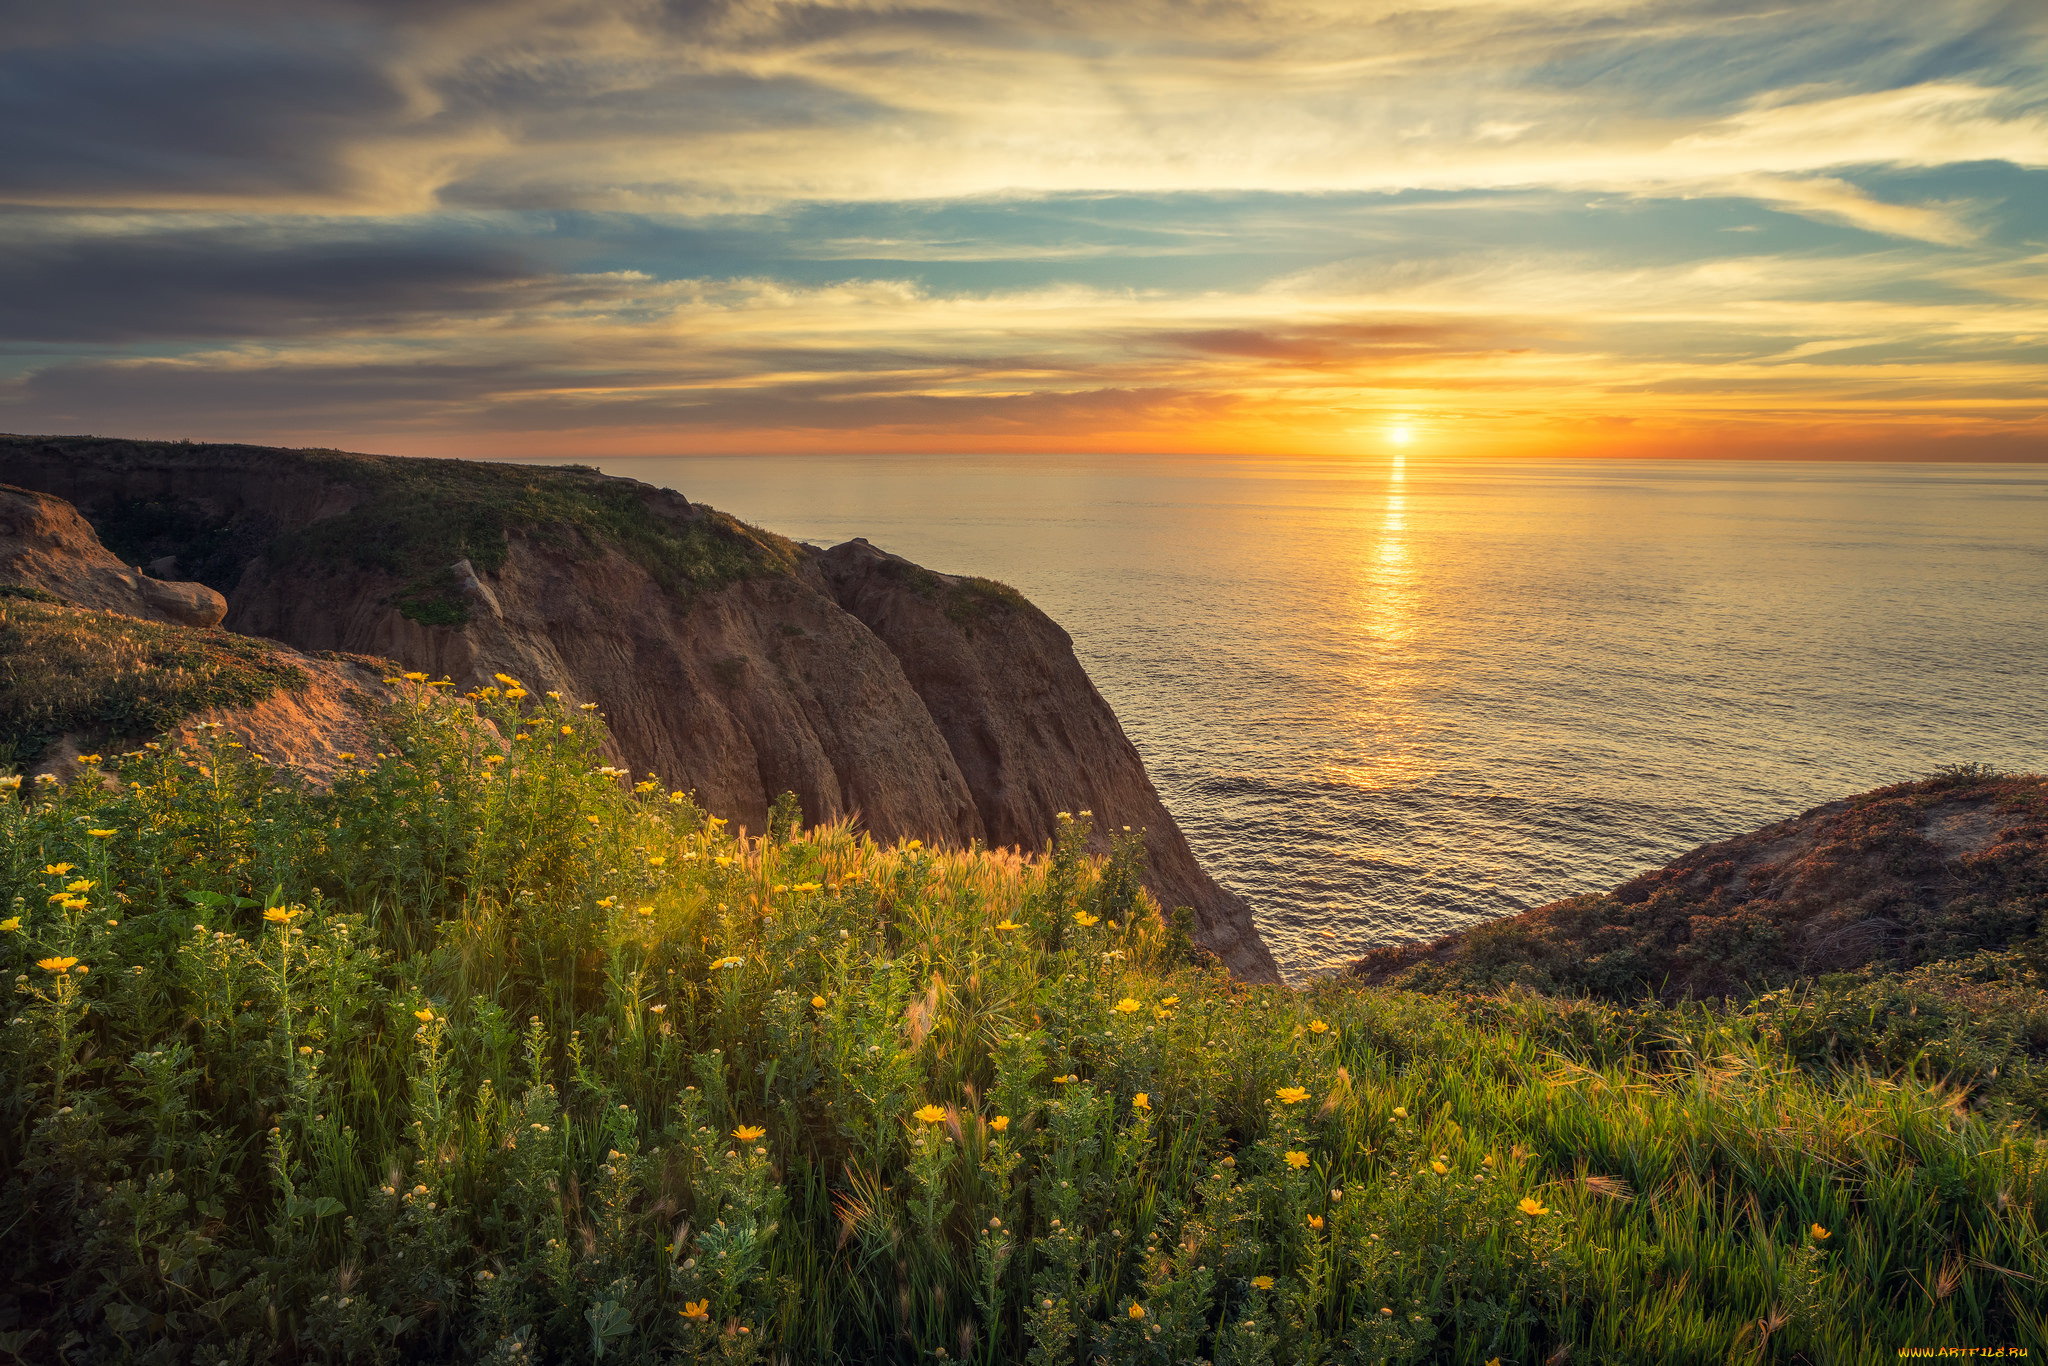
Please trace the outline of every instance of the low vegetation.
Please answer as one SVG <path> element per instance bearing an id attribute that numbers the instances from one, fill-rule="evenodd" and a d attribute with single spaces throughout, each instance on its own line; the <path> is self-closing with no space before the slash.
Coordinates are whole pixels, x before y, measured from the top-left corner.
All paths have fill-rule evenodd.
<path id="1" fill-rule="evenodd" d="M 0 595 L 0 769 L 31 763 L 66 732 L 95 737 L 146 737 L 206 708 L 252 706 L 280 689 L 296 692 L 306 688 L 305 674 L 260 641 L 217 629 L 197 630 L 69 606 L 34 590 L 16 590 Z"/>
<path id="2" fill-rule="evenodd" d="M 1524 990 L 1430 996 L 1332 980 L 1305 992 L 1233 985 L 1162 923 L 1138 886 L 1135 839 L 1100 861 L 1082 854 L 1088 813 L 1074 813 L 1044 858 L 878 845 L 840 825 L 806 829 L 787 800 L 766 834 L 739 833 L 663 786 L 604 766 L 601 719 L 505 685 L 463 700 L 414 676 L 391 687 L 396 745 L 315 794 L 219 739 L 192 751 L 135 750 L 76 783 L 0 792 L 0 937 L 17 1000 L 0 1038 L 0 1215 L 15 1255 L 0 1301 L 0 1349 L 29 1361 L 1216 1362 L 1892 1361 L 1909 1345 L 2044 1349 L 2048 1150 L 2033 1119 L 1925 1068 L 1911 1033 L 1864 1057 L 1822 1040 L 1871 998 L 1660 1006 L 1561 1000 Z"/>

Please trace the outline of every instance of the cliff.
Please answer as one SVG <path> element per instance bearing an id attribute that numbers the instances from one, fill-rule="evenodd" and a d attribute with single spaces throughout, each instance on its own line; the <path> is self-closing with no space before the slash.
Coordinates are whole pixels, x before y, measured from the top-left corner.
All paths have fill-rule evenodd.
<path id="1" fill-rule="evenodd" d="M 1668 999 L 1736 994 L 1809 976 L 1860 969 L 1910 969 L 2037 939 L 2048 916 L 2048 779 L 1965 768 L 1839 800 L 1735 839 L 1711 844 L 1605 893 L 1570 898 L 1427 943 L 1378 949 L 1353 966 L 1350 974 L 1365 981 L 1431 989 L 1492 990 L 1515 982 L 1532 988 L 1631 999 L 1650 992 Z"/>
<path id="2" fill-rule="evenodd" d="M 617 762 L 694 792 L 705 808 L 759 830 L 776 793 L 794 791 L 812 821 L 856 815 L 877 838 L 1045 846 L 1059 811 L 1092 810 L 1098 832 L 1142 826 L 1154 859 L 1147 886 L 1164 907 L 1192 906 L 1199 940 L 1241 977 L 1270 982 L 1279 976 L 1242 903 L 1200 870 L 1112 714 L 1080 669 L 1065 633 L 1008 589 L 996 596 L 1027 628 L 1013 640 L 973 631 L 972 610 L 958 619 L 859 570 L 865 552 L 850 546 L 821 555 L 668 491 L 587 470 L 402 459 L 326 451 L 74 438 L 0 437 L 0 478 L 72 501 L 118 557 L 167 576 L 189 576 L 226 596 L 226 627 L 299 648 L 386 657 L 472 688 L 501 672 L 605 711 Z M 974 582 L 930 576 L 954 594 Z"/>
<path id="3" fill-rule="evenodd" d="M 108 610 L 147 620 L 202 627 L 218 625 L 226 614 L 226 598 L 201 584 L 160 580 L 130 569 L 108 551 L 72 505 L 61 499 L 0 483 L 0 584 L 44 592 L 69 603 Z"/>

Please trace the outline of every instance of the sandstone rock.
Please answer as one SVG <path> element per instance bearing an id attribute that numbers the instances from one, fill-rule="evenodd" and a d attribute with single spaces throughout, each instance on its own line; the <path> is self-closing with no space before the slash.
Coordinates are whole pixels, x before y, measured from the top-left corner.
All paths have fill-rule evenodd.
<path id="1" fill-rule="evenodd" d="M 0 583 L 40 590 L 73 604 L 179 625 L 209 627 L 222 622 L 228 608 L 225 597 L 201 584 L 159 581 L 125 566 L 101 545 L 97 535 L 72 505 L 62 499 L 0 483 Z"/>
<path id="2" fill-rule="evenodd" d="M 890 648 L 944 737 L 965 779 L 990 842 L 1038 852 L 1054 841 L 1059 811 L 1091 811 L 1094 848 L 1102 853 L 1120 828 L 1144 831 L 1149 869 L 1146 885 L 1165 909 L 1186 904 L 1195 911 L 1198 938 L 1243 979 L 1277 982 L 1277 966 L 1250 926 L 1249 908 L 1205 873 L 1148 778 L 1142 760 L 1075 656 L 1069 634 L 1014 590 L 992 582 L 935 573 L 857 539 L 822 553 L 817 560 L 838 602 Z"/>

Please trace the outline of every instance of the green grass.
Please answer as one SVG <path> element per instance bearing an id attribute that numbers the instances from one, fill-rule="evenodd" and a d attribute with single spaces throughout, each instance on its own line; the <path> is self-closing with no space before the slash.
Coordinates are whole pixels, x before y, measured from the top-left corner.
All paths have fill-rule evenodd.
<path id="1" fill-rule="evenodd" d="M 262 479 L 353 486 L 360 498 L 349 511 L 298 527 L 279 528 L 256 516 L 231 521 L 195 503 L 147 498 L 93 507 L 90 514 L 104 543 L 127 563 L 141 564 L 174 553 L 182 569 L 223 592 L 231 592 L 250 558 L 260 553 L 276 573 L 372 571 L 392 580 L 392 598 L 403 614 L 426 624 L 461 625 L 469 609 L 448 567 L 462 558 L 486 573 L 503 565 L 516 535 L 582 559 L 616 550 L 684 600 L 748 578 L 789 574 L 801 557 L 794 543 L 707 507 L 693 506 L 684 519 L 665 515 L 649 505 L 644 487 L 579 466 L 542 467 L 459 460 L 393 458 L 324 450 L 289 450 L 228 446 L 211 449 L 262 454 Z M 121 449 L 188 457 L 192 449 L 177 442 L 118 442 Z M 87 460 L 102 441 L 60 438 Z"/>
<path id="2" fill-rule="evenodd" d="M 295 693 L 306 686 L 305 674 L 261 642 L 217 629 L 198 630 L 143 621 L 116 613 L 92 611 L 24 595 L 0 594 L 0 770 L 34 762 L 62 733 L 79 732 L 97 742 L 111 738 L 146 738 L 203 709 L 253 705 L 281 688 Z"/>
<path id="3" fill-rule="evenodd" d="M 1527 991 L 1435 996 L 1327 981 L 1307 991 L 1243 987 L 1197 964 L 1136 889 L 1134 841 L 1101 862 L 1084 856 L 1078 819 L 1044 858 L 876 845 L 839 825 L 744 838 L 677 795 L 604 769 L 598 717 L 500 694 L 475 702 L 511 744 L 478 727 L 470 703 L 403 683 L 392 690 L 397 747 L 317 795 L 226 746 L 124 755 L 119 782 L 0 795 L 0 885 L 17 1007 L 1 1033 L 0 1216 L 16 1258 L 0 1297 L 0 1348 L 29 1360 L 276 1361 L 1331 1362 L 1582 1362 L 1893 1361 L 1906 1345 L 2047 1346 L 2039 1285 L 2048 1275 L 2048 1148 L 2026 1115 L 1989 1112 L 1909 1058 L 1880 1068 L 1802 1045 L 1779 1000 L 1726 1009 L 1561 1000 Z"/>

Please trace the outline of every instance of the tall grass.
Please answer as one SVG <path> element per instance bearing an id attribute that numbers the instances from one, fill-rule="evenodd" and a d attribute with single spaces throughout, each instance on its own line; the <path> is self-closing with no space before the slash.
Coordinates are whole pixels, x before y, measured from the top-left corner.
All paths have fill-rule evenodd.
<path id="1" fill-rule="evenodd" d="M 367 756 L 326 795 L 291 785 L 219 734 L 196 751 L 140 750 L 71 785 L 0 794 L 0 896 L 17 1008 L 0 1035 L 0 1218 L 16 1263 L 0 1299 L 0 1349 L 26 1360 L 1196 1362 L 1878 1361 L 1916 1344 L 2046 1348 L 2048 1153 L 2029 1121 L 1992 1122 L 1916 1073 L 1802 1070 L 1761 1015 L 1688 1009 L 1615 1017 L 1527 993 L 1464 1001 L 1326 983 L 1306 992 L 1235 985 L 1175 939 L 1137 888 L 1135 838 L 1101 861 L 1083 855 L 1088 814 L 1072 812 L 1043 858 L 877 845 L 841 824 L 748 837 L 653 781 L 602 767 L 600 718 L 506 686 L 459 700 L 415 678 L 393 685 L 395 749 Z"/>

